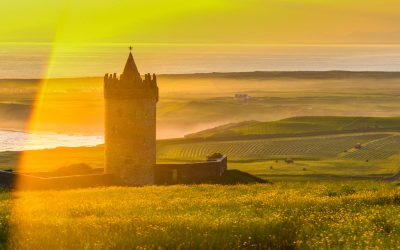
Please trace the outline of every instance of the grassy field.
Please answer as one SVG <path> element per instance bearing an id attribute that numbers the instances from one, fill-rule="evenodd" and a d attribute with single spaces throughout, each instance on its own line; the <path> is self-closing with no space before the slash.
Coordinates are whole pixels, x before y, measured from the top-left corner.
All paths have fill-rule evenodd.
<path id="1" fill-rule="evenodd" d="M 395 154 L 399 151 L 395 146 L 400 145 L 400 138 L 397 134 L 385 133 L 364 133 L 362 134 L 353 134 L 322 136 L 311 136 L 295 138 L 254 139 L 250 140 L 230 140 L 214 141 L 202 140 L 194 142 L 185 140 L 180 142 L 170 143 L 166 142 L 160 143 L 158 150 L 158 158 L 161 160 L 171 160 L 175 159 L 190 160 L 196 160 L 203 159 L 208 155 L 214 152 L 220 152 L 229 155 L 231 160 L 235 161 L 250 160 L 281 159 L 289 158 L 306 159 L 321 159 L 341 157 L 354 158 L 357 152 L 353 150 L 354 146 L 358 143 L 370 146 L 366 150 L 362 149 L 357 151 L 365 151 L 364 160 L 385 159 Z M 382 144 L 386 154 L 377 154 Z"/>
<path id="2" fill-rule="evenodd" d="M 385 130 L 400 131 L 400 117 L 356 117 L 318 116 L 314 116 L 310 117 L 294 117 L 276 121 L 268 122 L 259 122 L 253 121 L 229 124 L 227 125 L 205 130 L 185 136 L 189 138 L 232 137 L 246 135 L 291 135 L 306 134 L 331 133 L 331 134 L 355 131 L 362 131 Z"/>
<path id="3" fill-rule="evenodd" d="M 396 249 L 400 243 L 400 188 L 393 184 L 367 181 L 332 181 L 296 182 L 278 181 L 274 184 L 238 185 L 234 186 L 202 185 L 129 188 L 118 187 L 60 191 L 18 192 L 11 194 L 6 192 L 0 193 L 0 240 L 3 246 L 7 243 L 9 248 L 40 249 L 125 249 L 129 248 L 202 249 L 258 249 L 262 248 L 279 249 L 372 249 Z"/>
<path id="4" fill-rule="evenodd" d="M 392 176 L 394 174 L 400 171 L 400 168 L 397 163 L 399 162 L 399 155 L 389 160 L 381 160 L 365 162 L 366 161 L 352 160 L 342 160 L 330 159 L 315 161 L 317 160 L 296 160 L 291 165 L 282 160 L 271 160 L 251 162 L 232 162 L 229 164 L 229 168 L 244 171 L 265 179 L 272 180 L 276 177 L 292 177 L 323 178 L 327 177 L 340 179 L 357 178 L 380 179 Z"/>

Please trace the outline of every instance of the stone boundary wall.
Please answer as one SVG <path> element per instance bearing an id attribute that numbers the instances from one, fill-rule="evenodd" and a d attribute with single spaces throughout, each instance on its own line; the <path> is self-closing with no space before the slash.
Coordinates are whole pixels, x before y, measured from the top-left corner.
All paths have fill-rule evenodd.
<path id="1" fill-rule="evenodd" d="M 112 174 L 99 174 L 77 175 L 54 177 L 40 177 L 27 174 L 8 172 L 10 171 L 0 171 L 0 187 L 7 188 L 27 190 L 38 189 L 62 189 L 81 188 L 101 186 L 108 186 L 115 185 L 114 179 Z"/>
<path id="2" fill-rule="evenodd" d="M 32 173 L 30 174 L 6 171 L 0 170 L 0 187 L 9 189 L 26 190 L 36 190 L 65 189 L 82 188 L 121 185 L 115 179 L 113 174 L 107 174 L 101 173 L 100 169 L 96 169 L 96 173 L 77 175 L 50 177 L 46 177 L 46 173 Z M 155 185 L 186 183 L 198 183 L 205 182 L 211 178 L 217 178 L 222 176 L 227 169 L 227 157 L 225 156 L 218 159 L 201 162 L 178 164 L 157 164 L 155 167 Z"/>
<path id="3" fill-rule="evenodd" d="M 224 174 L 227 169 L 227 156 L 224 156 L 218 159 L 208 161 L 204 162 L 188 163 L 180 164 L 157 164 L 155 167 L 155 184 L 166 184 L 189 183 L 193 183 L 206 181 L 209 178 L 213 178 L 220 177 Z"/>

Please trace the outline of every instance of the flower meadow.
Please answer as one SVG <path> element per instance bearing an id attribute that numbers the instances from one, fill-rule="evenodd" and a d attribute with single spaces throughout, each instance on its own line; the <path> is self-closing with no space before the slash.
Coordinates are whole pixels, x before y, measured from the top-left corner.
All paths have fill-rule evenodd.
<path id="1" fill-rule="evenodd" d="M 396 249 L 400 244 L 400 188 L 394 184 L 374 181 L 327 181 L 280 182 L 271 184 L 235 185 L 230 186 L 216 185 L 191 185 L 132 187 L 115 187 L 54 191 L 37 191 L 11 192 L 5 191 L 0 194 L 0 239 L 2 248 L 20 249 L 267 249 Z"/>

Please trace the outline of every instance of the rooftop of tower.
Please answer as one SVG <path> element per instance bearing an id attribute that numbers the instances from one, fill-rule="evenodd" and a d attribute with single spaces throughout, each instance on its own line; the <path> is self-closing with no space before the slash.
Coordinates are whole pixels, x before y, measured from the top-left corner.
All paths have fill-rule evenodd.
<path id="1" fill-rule="evenodd" d="M 133 81 L 137 79 L 141 79 L 141 76 L 139 72 L 133 57 L 132 52 L 130 52 L 125 66 L 122 74 L 122 78 L 124 78 L 124 80 Z"/>

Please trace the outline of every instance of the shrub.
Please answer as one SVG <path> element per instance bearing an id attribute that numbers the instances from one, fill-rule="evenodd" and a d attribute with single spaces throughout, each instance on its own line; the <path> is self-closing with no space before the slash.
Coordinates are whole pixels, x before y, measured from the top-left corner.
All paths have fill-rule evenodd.
<path id="1" fill-rule="evenodd" d="M 212 154 L 208 156 L 207 155 L 207 160 L 210 161 L 217 160 L 223 157 L 223 154 L 219 153 L 214 153 Z"/>
<path id="2" fill-rule="evenodd" d="M 73 175 L 90 174 L 94 171 L 93 170 L 89 165 L 84 163 L 79 163 L 81 164 L 74 164 L 67 166 L 61 167 L 57 169 L 53 172 L 56 175 Z"/>

